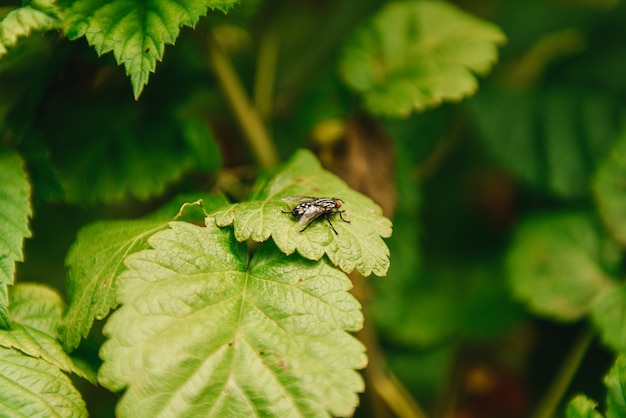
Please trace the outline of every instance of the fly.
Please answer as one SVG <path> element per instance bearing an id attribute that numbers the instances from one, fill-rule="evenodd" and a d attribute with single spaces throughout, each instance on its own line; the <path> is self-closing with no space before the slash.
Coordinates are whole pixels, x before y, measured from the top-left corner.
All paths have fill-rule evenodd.
<path id="1" fill-rule="evenodd" d="M 320 198 L 304 196 L 288 196 L 283 198 L 284 201 L 291 202 L 301 202 L 290 211 L 281 211 L 284 213 L 291 213 L 293 217 L 298 218 L 298 224 L 302 226 L 301 232 L 307 229 L 310 224 L 320 217 L 325 218 L 335 234 L 338 235 L 330 219 L 333 214 L 339 214 L 341 220 L 349 224 L 350 221 L 345 220 L 342 215 L 345 211 L 340 209 L 344 203 L 341 199 L 335 198 Z"/>

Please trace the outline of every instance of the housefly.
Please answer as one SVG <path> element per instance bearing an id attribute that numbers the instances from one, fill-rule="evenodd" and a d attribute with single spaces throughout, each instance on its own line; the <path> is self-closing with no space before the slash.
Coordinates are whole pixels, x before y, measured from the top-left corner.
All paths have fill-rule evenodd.
<path id="1" fill-rule="evenodd" d="M 298 224 L 303 227 L 300 232 L 302 232 L 307 229 L 309 225 L 319 218 L 322 217 L 327 220 L 335 235 L 339 235 L 338 234 L 331 222 L 330 217 L 335 214 L 339 214 L 341 220 L 347 223 L 351 222 L 346 220 L 341 215 L 346 211 L 340 210 L 344 202 L 340 199 L 334 197 L 330 198 L 320 198 L 304 196 L 288 196 L 281 199 L 288 202 L 298 202 L 298 205 L 294 207 L 291 211 L 281 211 L 284 213 L 291 213 L 293 217 L 298 219 Z"/>

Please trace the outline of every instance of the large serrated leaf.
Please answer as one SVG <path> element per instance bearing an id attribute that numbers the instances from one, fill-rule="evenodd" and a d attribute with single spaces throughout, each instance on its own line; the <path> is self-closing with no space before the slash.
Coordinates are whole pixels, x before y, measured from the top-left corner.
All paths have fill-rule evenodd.
<path id="1" fill-rule="evenodd" d="M 132 84 L 135 98 L 138 98 L 147 82 L 150 74 L 155 71 L 157 61 L 162 61 L 165 44 L 174 44 L 182 26 L 195 26 L 201 16 L 205 15 L 208 9 L 217 9 L 225 12 L 237 2 L 236 0 L 149 0 L 145 1 L 125 0 L 102 1 L 98 0 L 84 0 L 78 1 L 64 0 L 60 2 L 63 11 L 65 32 L 70 39 L 74 39 L 85 36 L 89 44 L 95 47 L 97 53 L 101 55 L 112 51 L 118 64 L 123 64 Z"/>
<path id="2" fill-rule="evenodd" d="M 603 234 L 600 226 L 587 214 L 573 213 L 531 218 L 522 223 L 516 232 L 512 247 L 508 255 L 507 264 L 509 279 L 514 295 L 528 305 L 533 312 L 563 320 L 576 320 L 587 314 L 596 298 L 613 284 L 610 273 L 616 269 L 621 259 L 621 253 L 615 244 Z"/>
<path id="3" fill-rule="evenodd" d="M 12 349 L 0 348 L 0 385 L 2 389 L 0 393 L 0 410 L 3 416 L 30 417 L 51 417 L 55 418 L 72 417 L 80 418 L 88 416 L 85 404 L 80 394 L 72 384 L 69 378 L 55 366 L 42 359 L 38 359 L 24 354 Z"/>
<path id="4" fill-rule="evenodd" d="M 326 254 L 332 263 L 348 273 L 356 269 L 366 277 L 372 273 L 384 277 L 389 266 L 389 249 L 380 237 L 390 237 L 392 232 L 391 222 L 382 215 L 381 208 L 367 197 L 349 188 L 343 181 L 323 169 L 312 153 L 301 150 L 269 181 L 261 181 L 249 201 L 232 205 L 213 214 L 216 223 L 220 226 L 233 225 L 237 240 L 242 241 L 250 239 L 261 243 L 271 237 L 281 251 L 288 255 L 297 250 L 300 255 L 312 260 L 318 260 Z M 339 235 L 335 235 L 330 227 L 321 218 L 313 223 L 302 233 L 302 226 L 288 213 L 295 205 L 283 201 L 284 196 L 299 196 L 336 197 L 345 201 L 341 209 L 346 211 L 342 216 L 351 223 L 341 221 L 338 217 L 333 218 L 333 224 Z"/>
<path id="5" fill-rule="evenodd" d="M 175 216 L 177 211 L 184 202 L 179 198 L 172 203 L 145 220 L 103 221 L 88 225 L 79 232 L 76 242 L 69 251 L 66 262 L 69 267 L 68 294 L 70 305 L 62 327 L 62 340 L 67 350 L 75 348 L 83 337 L 87 336 L 95 319 L 103 319 L 117 303 L 114 288 L 116 278 L 124 268 L 123 261 L 126 256 L 134 252 L 147 248 L 148 237 L 167 226 L 167 222 Z M 219 207 L 227 202 L 220 196 L 203 196 L 203 204 L 208 208 Z"/>
<path id="6" fill-rule="evenodd" d="M 104 362 L 99 375 L 100 383 L 113 390 L 126 389 L 116 411 L 119 417 L 304 416 L 351 415 L 358 402 L 356 392 L 363 390 L 363 382 L 355 370 L 365 366 L 364 347 L 346 331 L 358 331 L 363 320 L 358 303 L 347 291 L 352 285 L 345 275 L 324 262 L 313 262 L 294 256 L 287 258 L 270 243 L 262 245 L 248 264 L 245 245 L 237 242 L 229 229 L 221 229 L 211 222 L 205 228 L 182 222 L 171 222 L 171 228 L 155 234 L 149 241 L 153 249 L 133 254 L 126 261 L 128 269 L 119 279 L 120 308 L 114 312 L 104 328 L 109 339 L 100 351 Z"/>
<path id="7" fill-rule="evenodd" d="M 36 1 L 29 5 L 24 6 L 11 11 L 0 21 L 0 58 L 8 52 L 8 49 L 15 47 L 20 37 L 28 37 L 34 31 L 44 31 L 52 29 L 56 29 L 60 27 L 60 21 L 56 13 L 55 5 L 53 0 Z"/>
<path id="8" fill-rule="evenodd" d="M 340 62 L 341 73 L 345 82 L 354 90 L 362 95 L 368 110 L 377 116 L 406 117 L 413 111 L 439 105 L 444 101 L 457 101 L 474 93 L 479 85 L 473 73 L 482 74 L 488 72 L 497 59 L 497 44 L 504 43 L 505 37 L 496 26 L 473 17 L 445 2 L 425 1 L 390 2 L 369 22 L 356 33 L 346 46 Z"/>
<path id="9" fill-rule="evenodd" d="M 32 357 L 42 359 L 64 371 L 74 373 L 95 383 L 95 374 L 76 365 L 63 349 L 57 339 L 58 335 L 58 329 L 65 306 L 59 294 L 55 291 L 43 285 L 35 284 L 19 284 L 12 289 L 11 296 L 11 304 L 9 312 L 11 323 L 11 330 L 0 330 L 0 346 L 7 348 L 12 348 Z"/>
<path id="10" fill-rule="evenodd" d="M 20 156 L 13 152 L 0 150 L 0 328 L 8 328 L 8 293 L 7 286 L 14 283 L 15 262 L 23 260 L 22 244 L 24 239 L 31 236 L 28 224 L 28 219 L 31 215 L 30 198 L 30 185 Z"/>

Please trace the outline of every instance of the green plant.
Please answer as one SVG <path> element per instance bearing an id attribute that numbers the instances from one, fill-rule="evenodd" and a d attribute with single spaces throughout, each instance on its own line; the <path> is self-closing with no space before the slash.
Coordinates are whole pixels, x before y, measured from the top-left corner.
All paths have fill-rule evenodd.
<path id="1" fill-rule="evenodd" d="M 0 416 L 352 416 L 384 416 L 551 417 L 561 410 L 567 417 L 601 416 L 592 399 L 607 399 L 600 409 L 610 418 L 624 415 L 623 353 L 626 348 L 623 250 L 626 243 L 624 200 L 623 60 L 621 51 L 623 7 L 609 2 L 547 5 L 541 2 L 463 2 L 463 8 L 437 0 L 345 0 L 340 2 L 195 0 L 40 0 L 0 6 L 0 382 Z M 346 223 L 332 213 L 333 228 L 321 217 L 304 230 L 291 213 L 296 196 L 339 197 Z M 567 335 L 568 346 L 534 346 L 551 328 L 538 317 L 549 318 Z M 545 355 L 565 358 L 561 367 L 534 367 L 531 359 Z M 577 372 L 593 385 L 576 385 Z"/>

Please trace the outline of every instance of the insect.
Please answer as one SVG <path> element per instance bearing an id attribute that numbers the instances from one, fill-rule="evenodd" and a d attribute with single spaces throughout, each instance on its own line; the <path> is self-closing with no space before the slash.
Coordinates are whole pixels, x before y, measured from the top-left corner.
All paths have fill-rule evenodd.
<path id="1" fill-rule="evenodd" d="M 344 219 L 342 215 L 345 211 L 340 209 L 344 203 L 341 199 L 335 198 L 320 198 L 305 196 L 287 196 L 282 199 L 288 202 L 300 202 L 290 211 L 281 211 L 284 213 L 291 213 L 294 217 L 299 219 L 298 224 L 302 226 L 301 232 L 307 229 L 309 225 L 317 219 L 321 217 L 325 217 L 336 236 L 338 234 L 331 222 L 330 217 L 335 214 L 339 214 L 341 220 L 347 223 L 351 222 Z"/>

